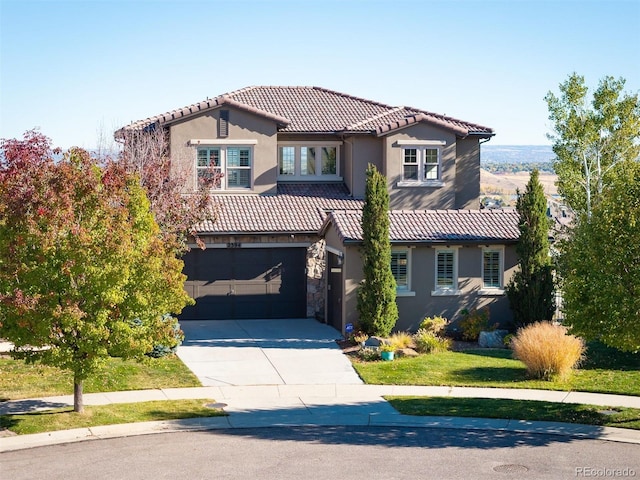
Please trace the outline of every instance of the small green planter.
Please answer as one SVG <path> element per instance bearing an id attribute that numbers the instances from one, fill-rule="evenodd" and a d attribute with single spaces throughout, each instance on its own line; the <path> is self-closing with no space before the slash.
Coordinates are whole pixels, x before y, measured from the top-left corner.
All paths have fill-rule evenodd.
<path id="1" fill-rule="evenodd" d="M 393 361 L 394 359 L 394 352 L 392 351 L 384 351 L 380 352 L 382 360 L 387 361 Z"/>

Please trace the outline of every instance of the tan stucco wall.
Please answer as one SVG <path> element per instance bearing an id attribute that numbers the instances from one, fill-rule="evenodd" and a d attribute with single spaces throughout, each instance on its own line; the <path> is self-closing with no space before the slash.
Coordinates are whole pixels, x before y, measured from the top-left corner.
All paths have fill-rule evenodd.
<path id="1" fill-rule="evenodd" d="M 458 139 L 456 146 L 457 153 L 455 185 L 455 208 L 460 209 L 476 209 L 480 208 L 480 145 L 477 138 L 471 137 L 472 138 Z"/>
<path id="2" fill-rule="evenodd" d="M 382 139 L 369 136 L 355 136 L 344 139 L 345 163 L 345 184 L 354 198 L 364 198 L 366 183 L 366 170 L 369 163 L 374 164 L 379 171 L 383 171 L 382 151 L 383 145 Z"/>
<path id="3" fill-rule="evenodd" d="M 253 145 L 252 193 L 267 193 L 275 191 L 277 174 L 277 126 L 275 122 L 238 109 L 224 107 L 223 110 L 229 110 L 229 118 L 228 137 L 218 138 L 218 125 L 220 108 L 173 124 L 170 128 L 170 145 L 172 158 L 176 169 L 188 178 L 187 187 L 188 191 L 194 191 L 196 187 L 195 178 L 196 146 L 189 145 L 189 139 L 216 139 L 229 141 L 248 140 L 257 140 L 257 144 Z M 238 189 L 229 191 L 237 193 Z"/>
<path id="4" fill-rule="evenodd" d="M 490 307 L 491 321 L 506 324 L 511 320 L 512 316 L 506 295 L 492 296 L 480 295 L 482 264 L 482 246 L 474 245 L 458 246 L 458 287 L 460 291 L 460 295 L 444 296 L 432 296 L 435 280 L 435 248 L 418 246 L 411 249 L 411 289 L 415 292 L 415 296 L 398 296 L 397 300 L 400 316 L 395 330 L 404 330 L 415 331 L 422 319 L 426 316 L 441 315 L 455 322 L 460 319 L 460 310 L 466 308 L 480 308 L 486 306 Z M 509 281 L 517 264 L 517 257 L 514 246 L 506 246 L 504 254 L 504 280 L 505 284 Z"/>
<path id="5" fill-rule="evenodd" d="M 399 210 L 404 209 L 446 209 L 455 208 L 456 143 L 456 137 L 453 133 L 423 123 L 419 123 L 383 138 L 383 166 L 389 188 L 391 209 Z M 400 187 L 396 184 L 402 179 L 402 146 L 395 144 L 399 140 L 425 140 L 444 141 L 445 145 L 441 147 L 441 179 L 445 184 L 441 187 Z"/>
<path id="6" fill-rule="evenodd" d="M 490 321 L 506 325 L 511 321 L 512 315 L 506 295 L 480 295 L 482 263 L 482 245 L 458 246 L 458 279 L 459 295 L 445 296 L 432 296 L 435 282 L 435 249 L 427 246 L 417 246 L 411 249 L 411 291 L 416 292 L 414 296 L 398 296 L 396 300 L 399 312 L 399 319 L 396 325 L 395 331 L 415 331 L 424 317 L 438 315 L 443 316 L 455 322 L 461 319 L 460 311 L 465 308 L 480 308 L 486 306 L 490 308 Z M 342 245 L 331 227 L 326 234 L 327 244 L 345 253 L 343 268 L 343 327 L 348 323 L 358 324 L 357 299 L 357 290 L 362 278 L 362 265 L 359 247 L 355 245 Z M 517 265 L 517 257 L 514 246 L 505 246 L 504 257 L 504 285 L 508 283 Z"/>

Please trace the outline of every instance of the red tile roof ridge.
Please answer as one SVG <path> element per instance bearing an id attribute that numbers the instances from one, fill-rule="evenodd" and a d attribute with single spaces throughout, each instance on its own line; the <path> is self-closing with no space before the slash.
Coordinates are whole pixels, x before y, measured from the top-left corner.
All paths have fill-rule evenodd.
<path id="1" fill-rule="evenodd" d="M 438 118 L 445 122 L 448 124 L 452 122 L 458 122 L 463 123 L 471 127 L 474 127 L 483 132 L 493 132 L 493 129 L 488 127 L 471 122 L 460 120 L 460 119 L 443 114 L 440 114 L 417 108 L 408 106 L 406 108 L 415 112 L 418 112 L 429 117 Z"/>
<path id="2" fill-rule="evenodd" d="M 382 112 L 378 114 L 355 123 L 347 126 L 346 125 L 344 129 L 347 131 L 352 130 L 371 122 L 380 119 L 398 112 L 406 108 L 407 107 L 401 106 L 399 107 L 391 108 L 390 110 Z"/>
<path id="3" fill-rule="evenodd" d="M 260 109 L 254 107 L 227 97 L 222 96 L 223 99 L 222 104 L 226 104 L 245 111 L 256 114 L 275 121 L 278 123 L 285 125 L 288 125 L 292 122 L 288 118 Z"/>

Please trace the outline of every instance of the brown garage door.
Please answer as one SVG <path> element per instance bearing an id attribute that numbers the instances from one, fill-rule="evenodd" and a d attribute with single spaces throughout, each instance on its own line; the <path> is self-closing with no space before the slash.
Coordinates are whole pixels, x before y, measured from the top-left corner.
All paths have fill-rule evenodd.
<path id="1" fill-rule="evenodd" d="M 185 308 L 180 318 L 184 320 L 222 319 L 298 318 L 306 317 L 306 287 L 305 266 L 306 250 L 302 248 L 248 248 L 210 249 L 202 250 L 194 248 L 184 256 L 185 265 L 184 272 L 187 276 L 185 287 L 190 296 L 196 300 L 196 306 Z"/>

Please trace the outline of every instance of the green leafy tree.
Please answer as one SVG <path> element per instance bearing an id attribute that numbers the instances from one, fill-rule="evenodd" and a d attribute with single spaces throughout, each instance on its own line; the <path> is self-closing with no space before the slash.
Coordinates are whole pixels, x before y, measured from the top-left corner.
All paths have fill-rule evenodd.
<path id="1" fill-rule="evenodd" d="M 622 350 L 636 352 L 640 350 L 640 241 L 640 164 L 636 161 L 625 161 L 617 166 L 599 202 L 594 205 L 591 218 L 582 218 L 573 229 L 571 237 L 564 243 L 562 261 L 565 322 L 572 327 L 572 332 L 589 340 L 597 339 L 609 346 Z"/>
<path id="2" fill-rule="evenodd" d="M 363 244 L 361 252 L 363 267 L 364 279 L 359 288 L 357 305 L 361 327 L 366 333 L 373 335 L 388 336 L 396 324 L 398 317 L 398 311 L 396 303 L 396 284 L 391 269 L 391 249 L 389 229 L 389 198 L 385 177 L 370 163 L 366 172 L 367 178 L 366 182 L 365 199 L 362 215 Z"/>
<path id="3" fill-rule="evenodd" d="M 175 319 L 166 314 L 178 314 L 184 306 L 192 302 L 183 289 L 182 261 L 175 257 L 175 246 L 165 242 L 150 210 L 149 201 L 137 178 L 128 174 L 119 164 L 112 163 L 100 168 L 84 150 L 72 149 L 60 160 L 54 161 L 47 138 L 34 131 L 26 133 L 24 140 L 3 140 L 0 175 L 0 335 L 15 344 L 17 356 L 72 371 L 74 378 L 74 411 L 83 412 L 82 389 L 84 380 L 96 372 L 109 356 L 142 360 L 157 344 L 170 345 L 175 342 Z"/>
<path id="4" fill-rule="evenodd" d="M 556 155 L 554 169 L 558 176 L 558 189 L 568 206 L 579 215 L 585 213 L 589 218 L 593 207 L 611 178 L 614 166 L 621 161 L 638 158 L 640 151 L 640 145 L 637 141 L 640 135 L 640 105 L 637 94 L 632 95 L 623 92 L 625 80 L 606 77 L 601 80 L 589 104 L 589 91 L 583 76 L 573 73 L 560 87 L 560 96 L 550 92 L 545 96 L 554 133 L 548 136 L 553 142 L 553 150 Z"/>
<path id="5" fill-rule="evenodd" d="M 516 250 L 519 256 L 519 270 L 515 273 L 506 290 L 514 316 L 516 326 L 521 327 L 542 320 L 551 320 L 555 309 L 555 294 L 552 265 L 549 253 L 549 236 L 550 221 L 546 215 L 547 203 L 543 188 L 539 180 L 538 169 L 533 169 L 523 195 L 518 192 L 516 208 L 520 218 L 519 223 L 520 237 Z"/>

